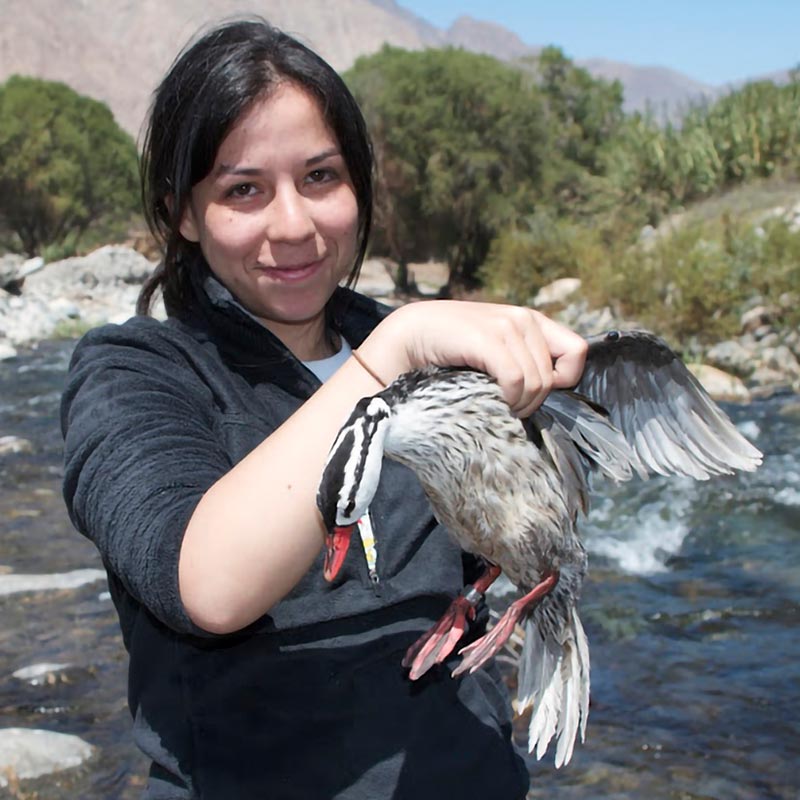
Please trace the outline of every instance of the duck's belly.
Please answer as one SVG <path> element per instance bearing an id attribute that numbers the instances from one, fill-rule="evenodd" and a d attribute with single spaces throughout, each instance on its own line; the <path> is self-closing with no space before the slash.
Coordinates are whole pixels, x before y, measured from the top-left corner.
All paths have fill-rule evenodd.
<path id="1" fill-rule="evenodd" d="M 424 483 L 437 516 L 464 550 L 481 556 L 500 567 L 516 585 L 536 585 L 543 575 L 557 566 L 566 539 L 572 535 L 572 518 L 566 507 L 557 474 L 538 458 L 534 462 L 527 449 L 534 446 L 527 442 L 518 458 L 488 458 L 484 452 L 466 460 L 464 470 L 457 474 L 451 473 L 444 480 Z"/>

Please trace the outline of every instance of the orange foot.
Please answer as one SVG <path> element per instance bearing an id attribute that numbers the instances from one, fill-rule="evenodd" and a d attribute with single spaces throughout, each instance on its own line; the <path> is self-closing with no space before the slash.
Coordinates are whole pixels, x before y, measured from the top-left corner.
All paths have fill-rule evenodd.
<path id="1" fill-rule="evenodd" d="M 486 590 L 500 574 L 500 568 L 493 565 L 487 565 L 486 570 L 474 584 L 465 588 L 461 595 L 455 598 L 439 621 L 416 641 L 407 651 L 402 663 L 404 667 L 410 667 L 409 679 L 415 680 L 422 676 L 433 666 L 445 660 L 450 654 L 467 629 L 469 621 L 474 620 L 476 607 L 483 597 Z"/>
<path id="2" fill-rule="evenodd" d="M 546 576 L 532 591 L 512 603 L 501 618 L 489 632 L 471 644 L 463 648 L 460 653 L 463 657 L 461 662 L 451 673 L 455 677 L 467 671 L 471 673 L 480 668 L 503 647 L 513 631 L 517 623 L 526 611 L 540 601 L 542 597 L 551 591 L 558 581 L 558 573 L 554 572 Z"/>

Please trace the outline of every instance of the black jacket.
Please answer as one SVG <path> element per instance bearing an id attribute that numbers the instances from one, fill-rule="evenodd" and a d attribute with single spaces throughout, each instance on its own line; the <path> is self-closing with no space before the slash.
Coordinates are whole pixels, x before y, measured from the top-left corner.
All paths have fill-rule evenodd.
<path id="1" fill-rule="evenodd" d="M 178 555 L 184 528 L 203 493 L 301 405 L 320 386 L 317 378 L 274 337 L 243 310 L 209 274 L 196 281 L 197 304 L 192 314 L 162 323 L 143 317 L 88 332 L 75 350 L 61 407 L 65 441 L 65 498 L 74 526 L 97 545 L 104 562 L 130 660 L 129 697 L 137 744 L 154 761 L 145 798 L 202 798 L 210 800 L 436 798 L 521 798 L 529 783 L 524 765 L 510 745 L 509 701 L 493 670 L 453 681 L 445 667 L 411 683 L 400 664 L 405 648 L 437 618 L 464 583 L 462 555 L 436 522 L 412 472 L 388 460 L 371 511 L 380 545 L 377 588 L 368 578 L 363 552 L 355 539 L 339 579 L 331 586 L 322 579 L 322 557 L 273 611 L 237 634 L 216 637 L 194 626 L 181 605 L 177 580 Z M 338 289 L 329 306 L 330 321 L 355 348 L 388 311 L 361 295 Z"/>

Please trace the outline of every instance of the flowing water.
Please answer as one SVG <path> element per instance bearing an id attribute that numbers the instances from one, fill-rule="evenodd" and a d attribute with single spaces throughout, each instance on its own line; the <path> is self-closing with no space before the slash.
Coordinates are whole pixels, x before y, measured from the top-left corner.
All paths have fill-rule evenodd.
<path id="1" fill-rule="evenodd" d="M 580 607 L 592 650 L 592 703 L 586 743 L 577 747 L 571 764 L 556 772 L 549 754 L 540 763 L 531 758 L 532 797 L 698 800 L 767 800 L 800 797 L 800 411 L 798 397 L 781 397 L 729 410 L 741 430 L 765 452 L 765 463 L 757 473 L 697 483 L 681 479 L 653 479 L 621 486 L 597 482 L 594 509 L 583 527 L 591 558 L 591 574 Z M 130 742 L 125 695 L 125 657 L 113 608 L 101 580 L 75 589 L 0 595 L 0 726 L 41 728 L 79 735 L 98 749 L 84 766 L 23 784 L 20 790 L 0 790 L 0 797 L 134 800 L 140 793 L 145 765 Z M 72 344 L 49 342 L 0 365 L 0 434 L 30 441 L 30 450 L 0 455 L 0 572 L 57 573 L 101 566 L 93 547 L 73 531 L 62 507 L 58 400 Z M 13 677 L 13 671 L 39 661 L 70 665 L 35 684 Z M 524 720 L 518 721 L 520 742 L 525 741 Z"/>

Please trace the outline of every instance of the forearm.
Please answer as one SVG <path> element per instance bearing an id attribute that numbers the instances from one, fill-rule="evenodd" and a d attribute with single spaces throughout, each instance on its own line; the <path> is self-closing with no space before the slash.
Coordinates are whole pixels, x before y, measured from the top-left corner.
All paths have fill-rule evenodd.
<path id="1" fill-rule="evenodd" d="M 193 622 L 207 631 L 221 633 L 236 631 L 262 616 L 295 586 L 312 564 L 323 546 L 325 530 L 316 507 L 316 491 L 328 451 L 341 425 L 359 399 L 384 388 L 352 357 L 303 406 L 204 494 L 187 526 L 180 552 L 179 577 L 181 601 Z M 389 382 L 408 366 L 401 357 L 376 359 L 379 353 L 401 352 L 387 345 L 391 326 L 385 326 L 383 331 L 364 346 L 364 360 L 371 358 L 382 379 Z"/>

